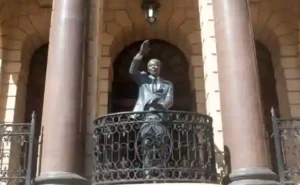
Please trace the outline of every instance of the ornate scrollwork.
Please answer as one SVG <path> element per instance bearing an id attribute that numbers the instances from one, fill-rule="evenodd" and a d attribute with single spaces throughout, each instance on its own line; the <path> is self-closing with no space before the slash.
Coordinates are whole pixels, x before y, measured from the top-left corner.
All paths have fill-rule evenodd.
<path id="1" fill-rule="evenodd" d="M 22 185 L 27 184 L 29 185 L 31 179 L 31 175 L 27 169 L 28 165 L 31 161 L 30 150 L 32 150 L 32 146 L 31 148 L 29 144 L 34 142 L 32 138 L 33 138 L 34 133 L 32 129 L 34 125 L 34 117 L 32 123 L 24 123 L 16 124 L 18 123 L 10 124 L 0 124 L 0 167 L 0 183 Z"/>
<path id="2" fill-rule="evenodd" d="M 94 141 L 93 184 L 108 184 L 113 183 L 118 184 L 132 182 L 168 182 L 172 181 L 183 182 L 211 182 L 215 180 L 216 175 L 214 153 L 212 119 L 208 116 L 195 113 L 170 111 L 163 112 L 155 111 L 149 112 L 129 112 L 112 114 L 100 117 L 94 121 L 95 128 L 93 137 Z"/>
<path id="3" fill-rule="evenodd" d="M 284 170 L 285 182 L 295 182 L 298 177 L 299 179 L 300 171 L 300 120 L 298 119 L 278 119 L 278 126 L 283 157 L 284 163 Z"/>
<path id="4" fill-rule="evenodd" d="M 287 119 L 281 118 L 276 118 L 273 108 L 271 112 L 272 113 L 273 127 L 273 133 L 275 142 L 276 154 L 278 170 L 279 175 L 281 184 L 290 184 L 299 183 L 300 177 L 300 122 L 300 118 L 291 118 Z"/>

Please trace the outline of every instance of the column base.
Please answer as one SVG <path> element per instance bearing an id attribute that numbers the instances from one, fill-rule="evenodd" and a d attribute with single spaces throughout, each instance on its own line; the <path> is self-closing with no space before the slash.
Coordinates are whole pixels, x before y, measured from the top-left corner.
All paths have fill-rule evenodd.
<path id="1" fill-rule="evenodd" d="M 231 181 L 229 184 L 232 185 L 279 185 L 278 178 L 276 174 L 269 169 L 267 168 L 240 168 L 242 169 L 233 170 L 229 177 Z"/>
<path id="2" fill-rule="evenodd" d="M 89 184 L 88 180 L 76 174 L 68 172 L 49 172 L 47 173 L 43 173 L 38 177 L 35 180 L 35 184 L 40 185 L 84 185 Z"/>

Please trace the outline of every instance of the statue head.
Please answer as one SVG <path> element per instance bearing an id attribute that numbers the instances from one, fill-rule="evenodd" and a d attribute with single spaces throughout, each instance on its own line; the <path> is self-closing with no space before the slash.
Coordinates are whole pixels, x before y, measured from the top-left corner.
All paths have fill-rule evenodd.
<path id="1" fill-rule="evenodd" d="M 147 67 L 148 71 L 151 75 L 155 77 L 159 76 L 161 68 L 161 61 L 157 59 L 152 59 L 148 62 Z"/>

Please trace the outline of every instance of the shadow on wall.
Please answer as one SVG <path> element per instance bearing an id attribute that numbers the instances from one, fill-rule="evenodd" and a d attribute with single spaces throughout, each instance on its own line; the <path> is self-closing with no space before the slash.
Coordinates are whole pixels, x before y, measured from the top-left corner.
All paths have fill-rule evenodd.
<path id="1" fill-rule="evenodd" d="M 31 119 L 32 112 L 37 110 L 34 108 L 26 111 L 26 95 L 28 94 L 27 79 L 31 58 L 26 52 L 19 53 L 21 48 L 9 48 L 12 50 L 6 49 L 1 49 L 0 58 L 1 67 L 0 76 L 0 81 L 1 85 L 0 90 L 0 124 L 18 124 L 29 123 Z M 19 156 L 20 160 L 12 159 L 11 157 L 13 153 L 13 155 L 22 154 L 22 156 L 26 156 L 28 152 L 25 145 L 20 143 L 21 138 L 6 142 L 1 137 L 0 144 L 1 154 L 0 161 L 0 170 L 4 170 L 15 171 L 16 169 L 23 168 L 27 160 L 22 157 Z M 40 121 L 37 121 L 36 127 L 35 143 L 38 144 L 39 142 Z M 35 144 L 34 151 L 33 173 L 35 172 L 37 163 L 36 162 L 38 146 Z M 1 40 L 3 46 L 10 46 L 12 41 L 11 39 L 6 38 L 2 37 Z M 37 115 L 37 120 L 41 120 L 41 114 L 39 110 L 36 115 Z M 14 47 L 21 47 L 21 45 L 18 45 L 18 41 L 14 41 Z M 3 133 L 8 132 L 8 129 L 1 129 L 0 132 Z M 29 104 L 36 104 L 35 100 Z M 33 92 L 37 90 L 33 88 Z M 25 112 L 27 112 L 27 116 L 25 116 Z M 27 55 L 29 56 L 23 56 L 23 54 Z M 40 66 L 40 60 L 38 60 Z M 2 127 L 5 128 L 10 128 L 8 127 Z M 39 98 L 41 96 L 36 96 Z"/>

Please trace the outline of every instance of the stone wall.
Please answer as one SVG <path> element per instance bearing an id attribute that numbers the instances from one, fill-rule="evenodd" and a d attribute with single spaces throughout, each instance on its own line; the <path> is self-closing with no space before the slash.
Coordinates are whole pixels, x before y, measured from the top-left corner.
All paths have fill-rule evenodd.
<path id="1" fill-rule="evenodd" d="M 26 92 L 27 78 L 29 70 L 29 64 L 32 56 L 37 49 L 44 44 L 48 43 L 51 13 L 51 9 L 48 8 L 42 9 L 36 1 L 29 1 L 11 0 L 9 1 L 1 1 L 0 22 L 0 59 L 1 63 L 0 84 L 0 124 L 6 124 L 19 122 L 24 122 Z M 14 155 L 13 152 L 19 153 L 20 147 L 14 142 L 8 143 L 1 143 L 1 148 L 11 152 L 10 155 Z M 5 164 L 5 161 L 1 161 L 3 167 L 8 165 L 14 169 L 18 166 L 19 162 L 15 160 Z"/>
<path id="2" fill-rule="evenodd" d="M 281 116 L 299 116 L 300 114 L 299 104 L 300 98 L 299 64 L 298 53 L 299 30 L 297 13 L 299 16 L 299 2 L 289 0 L 284 2 L 282 1 L 276 0 L 274 1 L 261 1 L 251 4 L 251 16 L 255 38 L 268 48 L 272 56 L 276 81 L 277 91 L 280 107 L 280 112 Z"/>
<path id="3" fill-rule="evenodd" d="M 86 101 L 86 134 L 85 139 L 86 137 L 85 148 L 85 166 L 84 175 L 87 179 L 91 178 L 92 168 L 92 141 L 93 127 L 92 122 L 97 116 L 96 112 L 96 108 L 98 105 L 98 101 L 96 101 L 97 97 L 98 79 L 98 61 L 101 54 L 100 47 L 100 34 L 99 34 L 102 24 L 102 20 L 101 18 L 103 14 L 103 1 L 94 0 L 90 0 L 90 8 L 89 12 L 90 12 L 89 24 L 87 40 L 87 50 L 88 52 L 86 56 L 87 64 L 87 89 L 86 96 L 87 94 Z"/>
<path id="4" fill-rule="evenodd" d="M 220 175 L 220 179 L 225 171 L 224 154 L 224 148 L 222 128 L 220 101 L 219 87 L 218 70 L 217 58 L 216 45 L 215 31 L 213 9 L 211 0 L 199 0 L 199 7 L 200 21 L 202 44 L 202 51 L 203 65 L 204 77 L 206 105 L 207 114 L 213 118 L 214 140 L 215 143 L 216 161 L 217 170 Z"/>
<path id="5" fill-rule="evenodd" d="M 2 63 L 1 74 L 1 102 L 0 118 L 1 122 L 10 122 L 23 121 L 26 86 L 30 59 L 35 51 L 37 49 L 44 44 L 48 43 L 51 13 L 51 9 L 42 9 L 37 2 L 31 1 L 6 1 L 2 6 L 0 14 L 1 24 L 0 37 L 1 35 L 1 59 Z"/>

